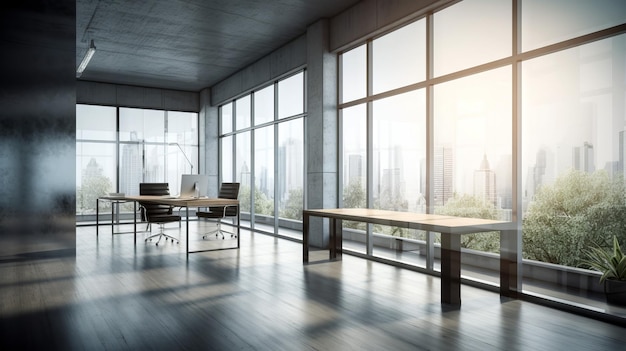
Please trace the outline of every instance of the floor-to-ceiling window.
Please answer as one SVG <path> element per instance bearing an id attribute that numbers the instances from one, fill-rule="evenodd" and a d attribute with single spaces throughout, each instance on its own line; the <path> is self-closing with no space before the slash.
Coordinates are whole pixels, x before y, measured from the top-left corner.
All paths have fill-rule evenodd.
<path id="1" fill-rule="evenodd" d="M 303 206 L 304 142 L 303 119 L 305 115 L 304 102 L 305 72 L 301 71 L 219 106 L 220 136 L 220 182 L 235 181 L 241 183 L 239 198 L 241 202 L 242 218 L 250 221 L 250 227 L 258 231 L 289 236 L 293 235 L 292 231 L 286 232 L 284 228 L 297 229 L 301 227 L 301 214 Z"/>
<path id="2" fill-rule="evenodd" d="M 523 290 L 560 298 L 568 291 L 592 299 L 596 289 L 586 277 L 598 278 L 596 274 L 581 268 L 583 250 L 592 245 L 608 245 L 614 233 L 626 245 L 626 215 L 624 183 L 626 84 L 626 2 L 616 0 L 571 2 L 563 0 L 465 0 L 363 42 L 339 54 L 341 200 L 344 207 L 367 207 L 515 221 L 522 225 L 520 249 L 526 264 Z M 409 264 L 438 271 L 438 234 L 344 222 L 344 247 L 359 253 Z M 494 232 L 463 236 L 462 247 L 464 252 L 462 274 L 469 279 L 498 283 L 498 278 L 489 267 L 499 255 L 499 237 Z M 568 275 L 568 279 L 542 278 Z"/>
<path id="3" fill-rule="evenodd" d="M 77 185 L 77 221 L 94 221 L 96 201 L 98 197 L 114 192 L 129 195 L 138 195 L 140 182 L 168 182 L 171 194 L 177 194 L 180 188 L 180 179 L 182 174 L 198 173 L 198 114 L 193 112 L 169 111 L 77 104 Z M 132 205 L 122 204 L 120 208 L 122 212 L 132 211 Z M 103 201 L 101 210 L 105 210 L 111 204 Z"/>

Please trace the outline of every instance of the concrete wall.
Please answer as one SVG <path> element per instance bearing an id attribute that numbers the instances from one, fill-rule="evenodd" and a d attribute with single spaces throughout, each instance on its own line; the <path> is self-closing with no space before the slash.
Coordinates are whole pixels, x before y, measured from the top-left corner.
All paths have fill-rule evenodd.
<path id="1" fill-rule="evenodd" d="M 74 0 L 60 0 L 53 2 L 25 2 L 11 1 L 3 4 L 0 13 L 0 66 L 2 81 L 0 90 L 0 260 L 17 260 L 23 257 L 34 257 L 75 256 L 76 248 L 75 213 L 75 133 L 76 123 L 75 114 L 76 90 L 75 86 L 76 36 L 76 4 Z"/>
<path id="2" fill-rule="evenodd" d="M 223 81 L 211 87 L 211 104 L 216 106 L 234 97 L 241 95 L 261 86 L 273 81 L 288 73 L 303 68 L 306 63 L 307 45 L 305 36 L 303 35 L 275 51 L 249 66 L 236 73 Z"/>
<path id="3" fill-rule="evenodd" d="M 196 112 L 200 112 L 200 96 L 197 92 L 192 92 L 141 87 L 84 81 L 76 81 L 76 103 L 127 107 L 156 109 L 176 111 Z"/>
<path id="4" fill-rule="evenodd" d="M 330 22 L 330 44 L 329 48 L 333 53 L 347 48 L 367 38 L 371 38 L 411 19 L 418 18 L 434 10 L 442 8 L 459 1 L 460 0 L 364 0 L 340 14 L 332 18 Z"/>

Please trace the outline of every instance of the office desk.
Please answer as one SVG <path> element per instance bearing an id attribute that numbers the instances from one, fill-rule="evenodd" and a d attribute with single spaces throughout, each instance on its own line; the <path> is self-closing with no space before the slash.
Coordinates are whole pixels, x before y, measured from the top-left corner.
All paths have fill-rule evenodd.
<path id="1" fill-rule="evenodd" d="M 239 201 L 234 199 L 214 198 L 187 198 L 173 199 L 160 196 L 126 196 L 125 199 L 135 201 L 135 205 L 138 202 L 150 202 L 177 207 L 185 208 L 186 216 L 186 250 L 187 256 L 191 253 L 204 252 L 218 250 L 223 250 L 221 249 L 213 249 L 189 251 L 189 207 L 233 206 L 237 206 L 237 244 L 236 248 L 240 248 L 240 214 Z M 136 220 L 135 222 L 135 231 L 136 229 Z"/>
<path id="2" fill-rule="evenodd" d="M 189 198 L 174 199 L 161 196 L 144 196 L 104 197 L 98 198 L 96 211 L 97 215 L 96 224 L 96 232 L 97 236 L 99 223 L 98 218 L 99 208 L 98 206 L 100 199 L 107 200 L 111 200 L 123 202 L 134 201 L 134 214 L 137 214 L 137 202 L 150 202 L 184 208 L 186 209 L 186 253 L 204 252 L 223 249 L 211 249 L 205 250 L 189 251 L 189 207 L 232 206 L 237 206 L 237 244 L 236 248 L 240 248 L 240 214 L 239 201 L 234 199 L 214 198 L 197 198 L 199 199 Z M 136 245 L 137 231 L 137 224 L 136 215 L 134 215 L 134 239 Z"/>
<path id="3" fill-rule="evenodd" d="M 136 242 L 136 209 L 136 205 L 133 213 L 135 226 L 133 232 L 114 232 L 114 228 L 115 222 L 114 220 L 115 216 L 114 209 L 115 205 L 118 205 L 118 225 L 119 223 L 119 203 L 125 203 L 133 201 L 129 200 L 122 196 L 103 196 L 96 199 L 96 232 L 97 238 L 99 235 L 99 206 L 101 201 L 111 202 L 111 223 L 112 235 L 119 234 L 123 234 L 134 233 Z"/>
<path id="4" fill-rule="evenodd" d="M 444 304 L 461 305 L 460 292 L 460 278 L 461 264 L 460 239 L 461 235 L 466 234 L 495 231 L 499 231 L 501 247 L 500 260 L 500 296 L 516 296 L 516 292 L 511 289 L 511 283 L 517 280 L 517 255 L 508 253 L 502 248 L 503 236 L 509 234 L 513 227 L 514 223 L 491 220 L 416 213 L 389 211 L 387 210 L 345 208 L 341 209 L 329 209 L 303 210 L 303 262 L 309 262 L 309 225 L 310 217 L 330 218 L 330 260 L 341 259 L 342 243 L 342 220 L 347 220 L 437 232 L 441 233 L 441 299 Z"/>

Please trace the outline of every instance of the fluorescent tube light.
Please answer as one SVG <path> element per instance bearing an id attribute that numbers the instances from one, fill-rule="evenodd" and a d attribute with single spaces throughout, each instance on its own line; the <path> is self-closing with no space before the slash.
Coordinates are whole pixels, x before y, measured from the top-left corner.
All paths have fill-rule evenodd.
<path id="1" fill-rule="evenodd" d="M 95 52 L 96 48 L 93 40 L 91 40 L 90 45 L 83 59 L 78 67 L 76 71 L 76 76 L 77 78 L 81 76 L 83 72 L 86 68 L 88 64 L 93 56 Z"/>

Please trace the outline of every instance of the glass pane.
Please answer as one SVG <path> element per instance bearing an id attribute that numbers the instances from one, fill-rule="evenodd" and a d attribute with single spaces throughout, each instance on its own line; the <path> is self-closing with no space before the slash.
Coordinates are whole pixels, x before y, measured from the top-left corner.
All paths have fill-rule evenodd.
<path id="1" fill-rule="evenodd" d="M 236 164 L 236 181 L 240 183 L 240 188 L 239 197 L 242 213 L 250 213 L 251 199 L 251 171 L 250 167 L 251 161 L 250 146 L 251 148 L 250 132 L 245 132 L 236 135 L 236 156 L 235 160 Z"/>
<path id="2" fill-rule="evenodd" d="M 373 106 L 373 155 L 374 167 L 373 192 L 374 208 L 424 213 L 426 209 L 424 200 L 425 186 L 426 141 L 425 90 L 419 90 L 376 101 Z"/>
<path id="3" fill-rule="evenodd" d="M 233 131 L 232 124 L 233 120 L 232 115 L 232 102 L 227 104 L 220 107 L 221 119 L 221 124 L 220 122 L 221 130 L 221 134 L 224 134 L 229 133 Z"/>
<path id="4" fill-rule="evenodd" d="M 303 132 L 303 119 L 293 119 L 279 124 L 278 155 L 278 159 L 276 163 L 278 179 L 279 213 L 281 218 L 291 220 L 302 221 L 303 196 L 304 151 Z"/>
<path id="5" fill-rule="evenodd" d="M 76 104 L 76 140 L 104 140 L 115 141 L 117 128 L 116 125 L 116 107 L 84 105 Z"/>
<path id="6" fill-rule="evenodd" d="M 144 182 L 167 182 L 165 174 L 166 169 L 165 162 L 165 145 L 145 145 L 145 165 Z M 175 189 L 173 190 L 170 188 L 173 194 L 177 192 Z"/>
<path id="7" fill-rule="evenodd" d="M 165 153 L 165 145 L 133 144 L 120 144 L 120 156 L 121 156 L 119 181 L 120 179 L 120 191 L 128 195 L 139 195 L 139 183 L 144 182 L 169 182 L 166 178 Z M 170 185 L 170 190 L 172 194 L 176 194 L 177 190 Z"/>
<path id="8" fill-rule="evenodd" d="M 458 3 L 434 14 L 434 76 L 440 76 L 505 57 L 511 56 L 512 52 L 511 37 L 512 18 L 511 1 L 493 0 L 466 0 Z"/>
<path id="9" fill-rule="evenodd" d="M 341 110 L 341 115 L 343 130 L 341 137 L 343 152 L 343 174 L 342 207 L 351 208 L 367 208 L 366 180 L 367 174 L 367 144 L 366 140 L 367 136 L 367 112 L 365 103 Z M 345 248 L 362 253 L 366 253 L 366 224 L 361 222 L 343 221 L 343 244 Z"/>
<path id="10" fill-rule="evenodd" d="M 221 174 L 221 178 L 220 178 L 222 182 L 232 182 L 236 181 L 233 176 L 233 156 L 232 147 L 233 137 L 231 136 L 221 138 L 221 165 L 220 170 Z"/>
<path id="11" fill-rule="evenodd" d="M 271 85 L 263 89 L 254 93 L 254 113 L 255 125 L 258 125 L 269 122 L 274 120 L 274 85 Z"/>
<path id="12" fill-rule="evenodd" d="M 254 166 L 255 182 L 254 195 L 255 217 L 255 229 L 257 226 L 269 226 L 269 228 L 263 228 L 273 233 L 274 222 L 273 224 L 274 210 L 274 126 L 272 125 L 267 127 L 261 128 L 255 130 L 255 143 L 254 152 L 255 162 Z"/>
<path id="13" fill-rule="evenodd" d="M 168 143 L 177 143 L 183 145 L 198 145 L 198 113 L 183 112 L 167 111 L 167 139 Z"/>
<path id="14" fill-rule="evenodd" d="M 467 217 L 506 220 L 511 220 L 512 206 L 512 172 L 511 67 L 505 67 L 434 86 L 434 97 L 434 190 L 434 213 Z M 493 232 L 488 234 L 463 235 L 462 240 L 462 247 L 485 251 L 497 252 L 499 248 L 499 235 Z"/>
<path id="15" fill-rule="evenodd" d="M 366 96 L 367 84 L 366 86 L 367 70 L 366 65 L 367 61 L 366 52 L 366 45 L 362 45 L 343 54 L 342 55 L 342 65 L 341 70 L 342 74 L 341 78 L 342 86 L 342 103 L 362 98 Z"/>
<path id="16" fill-rule="evenodd" d="M 251 113 L 251 101 L 250 94 L 236 101 L 236 111 L 235 109 L 236 117 L 236 130 L 246 129 L 250 127 Z"/>
<path id="17" fill-rule="evenodd" d="M 425 193 L 426 177 L 426 115 L 425 92 L 423 89 L 375 101 L 373 105 L 373 184 L 372 191 L 373 201 L 372 208 L 422 213 L 426 211 Z M 424 246 L 424 232 L 405 228 L 374 225 L 373 230 L 379 240 L 387 240 L 385 245 L 374 245 L 374 255 L 390 258 L 402 257 L 403 261 L 410 260 L 415 264 L 419 264 L 419 257 L 414 255 Z M 388 235 L 387 239 L 381 238 Z"/>
<path id="18" fill-rule="evenodd" d="M 120 144 L 120 153 L 119 176 L 119 180 L 120 184 L 119 191 L 128 195 L 139 195 L 139 183 L 143 182 L 143 144 Z"/>
<path id="19" fill-rule="evenodd" d="M 568 0 L 523 0 L 522 5 L 522 50 L 526 51 L 534 49 L 621 24 L 626 23 L 626 1 L 617 0 L 574 1 Z"/>
<path id="20" fill-rule="evenodd" d="M 625 87 L 624 83 L 626 62 L 626 35 L 622 35 L 524 62 L 522 68 L 522 112 L 522 158 L 523 232 L 524 258 L 574 267 L 580 266 L 585 248 L 601 245 L 609 247 L 615 234 L 622 243 L 626 242 L 626 211 L 624 205 L 624 186 L 626 143 Z"/>
<path id="21" fill-rule="evenodd" d="M 162 142 L 165 142 L 165 112 L 157 110 L 138 109 L 124 108 L 120 108 L 120 134 L 119 132 L 120 141 Z"/>
<path id="22" fill-rule="evenodd" d="M 116 171 L 117 167 L 116 156 L 116 147 L 115 143 L 98 143 L 76 142 L 76 214 L 95 214 L 96 199 L 109 193 L 116 192 L 117 185 L 116 180 Z M 106 202 L 100 205 L 109 204 L 111 204 Z"/>
<path id="23" fill-rule="evenodd" d="M 278 118 L 283 118 L 304 113 L 304 73 L 301 72 L 289 78 L 279 81 L 278 86 Z"/>
<path id="24" fill-rule="evenodd" d="M 167 155 L 167 160 L 166 179 L 170 186 L 170 190 L 171 194 L 178 194 L 180 189 L 180 181 L 183 174 L 198 174 L 198 146 L 175 144 L 175 145 L 166 145 Z"/>
<path id="25" fill-rule="evenodd" d="M 373 49 L 373 93 L 375 94 L 416 83 L 425 79 L 426 61 L 426 43 L 425 20 L 420 20 L 401 28 L 373 41 L 372 45 Z"/>

